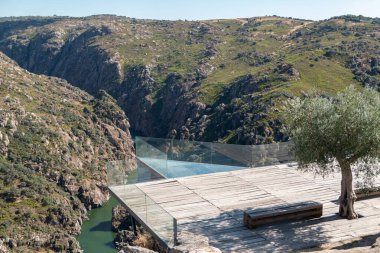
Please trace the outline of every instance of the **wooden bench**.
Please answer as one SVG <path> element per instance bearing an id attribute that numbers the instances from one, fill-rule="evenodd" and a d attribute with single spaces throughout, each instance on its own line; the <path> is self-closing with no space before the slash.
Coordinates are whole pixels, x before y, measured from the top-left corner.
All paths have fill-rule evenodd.
<path id="1" fill-rule="evenodd" d="M 380 188 L 378 187 L 374 187 L 376 188 L 364 189 L 359 189 L 355 190 L 356 197 L 357 197 L 356 201 L 364 200 L 373 198 L 377 198 L 380 197 Z"/>
<path id="2" fill-rule="evenodd" d="M 244 212 L 244 224 L 246 227 L 251 229 L 261 225 L 277 223 L 286 221 L 290 221 L 303 219 L 316 218 L 321 217 L 322 215 L 323 204 L 318 202 L 310 201 L 306 201 L 308 202 L 303 202 L 280 205 L 269 208 L 260 208 L 247 211 Z"/>

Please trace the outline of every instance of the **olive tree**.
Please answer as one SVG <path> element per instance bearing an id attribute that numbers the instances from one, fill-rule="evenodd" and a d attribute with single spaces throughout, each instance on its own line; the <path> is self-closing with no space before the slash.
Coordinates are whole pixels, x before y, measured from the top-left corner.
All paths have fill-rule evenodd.
<path id="1" fill-rule="evenodd" d="M 289 136 L 292 142 L 291 148 L 301 170 L 311 171 L 322 176 L 341 170 L 341 193 L 339 199 L 340 206 L 339 211 L 340 216 L 349 219 L 356 219 L 357 215 L 354 209 L 354 203 L 356 196 L 353 187 L 353 174 L 362 180 L 368 188 L 380 171 L 379 159 L 380 155 L 380 98 L 378 92 L 368 88 L 360 92 L 351 86 L 334 97 L 320 96 L 316 94 L 299 98 L 291 99 L 287 104 L 284 115 L 285 131 Z"/>

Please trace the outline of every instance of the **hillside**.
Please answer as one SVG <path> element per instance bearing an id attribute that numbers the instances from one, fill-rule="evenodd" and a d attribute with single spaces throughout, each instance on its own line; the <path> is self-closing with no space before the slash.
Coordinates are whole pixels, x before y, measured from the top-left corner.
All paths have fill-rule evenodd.
<path id="1" fill-rule="evenodd" d="M 341 16 L 318 22 L 273 16 L 242 19 L 195 21 L 138 20 L 124 17 L 103 15 L 80 18 L 57 17 L 45 18 L 0 18 L 0 50 L 30 71 L 60 77 L 92 94 L 104 89 L 114 97 L 130 119 L 131 129 L 142 135 L 164 137 L 173 136 L 200 140 L 247 144 L 253 144 L 285 140 L 278 115 L 278 106 L 284 98 L 294 96 L 313 89 L 319 89 L 330 95 L 350 84 L 380 87 L 380 20 L 357 16 Z"/>
<path id="2" fill-rule="evenodd" d="M 105 165 L 106 160 L 125 159 L 133 166 L 133 147 L 128 129 L 129 125 L 124 113 L 105 92 L 100 92 L 98 100 L 78 89 L 70 86 L 65 80 L 29 73 L 0 52 L 0 252 L 45 252 L 49 250 L 56 252 L 79 252 L 79 246 L 74 236 L 79 233 L 82 222 L 86 217 L 87 210 L 101 205 L 108 199 Z"/>

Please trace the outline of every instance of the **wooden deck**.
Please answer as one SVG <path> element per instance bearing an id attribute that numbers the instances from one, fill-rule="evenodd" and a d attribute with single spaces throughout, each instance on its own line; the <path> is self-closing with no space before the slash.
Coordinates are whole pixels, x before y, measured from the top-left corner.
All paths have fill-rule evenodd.
<path id="1" fill-rule="evenodd" d="M 176 179 L 155 181 L 128 186 L 118 186 L 110 188 L 113 193 L 143 219 L 145 214 L 152 228 L 160 236 L 169 236 L 171 231 L 170 215 L 177 219 L 179 233 L 184 230 L 207 236 L 210 240 L 210 244 L 218 248 L 223 252 L 285 252 L 303 249 L 317 246 L 321 244 L 336 242 L 356 237 L 380 233 L 380 198 L 376 198 L 359 201 L 354 205 L 361 218 L 350 221 L 338 217 L 336 213 L 338 209 L 337 201 L 340 185 L 340 176 L 336 175 L 323 179 L 307 173 L 303 173 L 288 165 L 274 166 L 248 169 L 237 171 L 225 172 L 186 177 Z M 298 221 L 260 227 L 251 231 L 243 226 L 243 211 L 254 208 L 264 208 L 281 204 L 292 203 L 301 201 L 317 201 L 323 203 L 323 216 L 320 218 L 302 221 Z M 158 204 L 145 205 L 141 201 L 141 192 Z M 376 185 L 380 185 L 379 179 Z"/>

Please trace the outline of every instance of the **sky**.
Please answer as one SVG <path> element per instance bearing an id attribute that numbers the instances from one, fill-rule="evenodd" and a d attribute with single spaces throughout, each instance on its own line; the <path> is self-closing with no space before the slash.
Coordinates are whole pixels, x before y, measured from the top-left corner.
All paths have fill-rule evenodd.
<path id="1" fill-rule="evenodd" d="M 86 16 L 98 14 L 113 14 L 135 18 L 177 20 L 179 19 L 196 20 L 230 18 L 240 18 L 270 15 L 317 20 L 325 19 L 335 16 L 346 14 L 362 15 L 372 17 L 380 17 L 380 0 L 0 0 L 0 17 L 19 16 L 50 16 L 54 15 L 63 16 Z"/>

